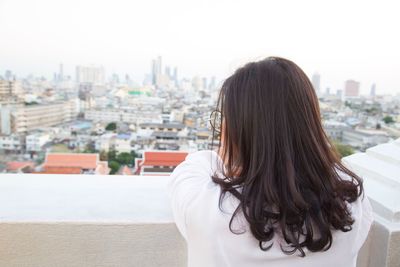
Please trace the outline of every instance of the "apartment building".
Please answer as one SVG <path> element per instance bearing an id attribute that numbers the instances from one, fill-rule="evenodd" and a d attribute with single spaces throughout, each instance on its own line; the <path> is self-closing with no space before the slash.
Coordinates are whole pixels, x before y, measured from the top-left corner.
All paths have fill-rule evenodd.
<path id="1" fill-rule="evenodd" d="M 121 122 L 131 124 L 138 124 L 146 122 L 162 122 L 161 115 L 161 110 L 156 109 L 146 110 L 130 109 L 121 107 L 123 108 L 117 109 L 92 109 L 86 110 L 84 115 L 86 120 L 90 120 L 96 122 Z"/>
<path id="2" fill-rule="evenodd" d="M 4 80 L 0 79 L 0 101 L 5 100 L 8 98 L 15 96 L 18 96 L 22 94 L 22 87 L 20 82 L 18 81 L 12 81 Z"/>
<path id="3" fill-rule="evenodd" d="M 2 123 L 1 132 L 9 131 L 3 127 L 8 126 L 11 133 L 22 134 L 26 134 L 31 131 L 39 128 L 52 126 L 71 121 L 77 117 L 77 106 L 75 100 L 69 100 L 67 101 L 59 101 L 51 103 L 16 106 L 12 106 L 9 112 L 3 112 L 1 117 Z"/>

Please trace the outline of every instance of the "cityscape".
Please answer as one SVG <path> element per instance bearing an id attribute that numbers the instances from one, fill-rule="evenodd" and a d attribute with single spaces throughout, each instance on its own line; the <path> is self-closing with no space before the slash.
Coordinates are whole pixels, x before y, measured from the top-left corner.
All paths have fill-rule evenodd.
<path id="1" fill-rule="evenodd" d="M 212 133 L 209 123 L 210 114 L 215 108 L 220 85 L 215 76 L 180 77 L 178 67 L 165 64 L 161 56 L 157 56 L 149 63 L 149 71 L 142 82 L 135 81 L 127 74 L 107 73 L 105 67 L 98 65 L 78 65 L 74 76 L 64 75 L 64 65 L 60 64 L 52 79 L 30 75 L 26 77 L 20 77 L 11 70 L 6 70 L 0 77 L 0 172 L 17 173 L 132 175 L 168 175 L 191 152 L 208 149 L 212 146 Z M 371 84 L 369 95 L 360 94 L 360 81 L 349 79 L 343 82 L 343 88 L 321 88 L 322 75 L 316 72 L 310 77 L 319 100 L 323 124 L 326 133 L 333 142 L 341 155 L 346 156 L 395 139 L 400 137 L 400 93 L 395 96 L 380 94 L 379 86 Z"/>

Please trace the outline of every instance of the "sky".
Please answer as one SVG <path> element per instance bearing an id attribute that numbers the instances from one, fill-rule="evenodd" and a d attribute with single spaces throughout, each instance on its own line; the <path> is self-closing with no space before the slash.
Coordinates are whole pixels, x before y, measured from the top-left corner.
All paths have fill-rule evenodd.
<path id="1" fill-rule="evenodd" d="M 377 93 L 400 94 L 400 44 L 398 6 L 395 1 L 313 0 L 259 0 L 141 0 L 0 0 L 0 76 L 8 69 L 20 76 L 32 74 L 51 78 L 58 69 L 59 64 L 63 62 L 65 74 L 74 76 L 75 65 L 97 64 L 105 66 L 107 77 L 116 72 L 122 76 L 128 74 L 140 83 L 145 74 L 150 72 L 151 60 L 159 55 L 163 57 L 163 65 L 178 66 L 179 77 L 208 76 L 216 75 L 219 81 L 228 77 L 234 70 L 247 62 L 261 59 L 268 56 L 279 56 L 288 58 L 298 64 L 310 77 L 316 72 L 320 73 L 322 90 L 330 86 L 331 92 L 343 88 L 345 79 L 353 79 L 361 82 L 361 93 L 369 93 L 372 83 L 376 83 Z"/>

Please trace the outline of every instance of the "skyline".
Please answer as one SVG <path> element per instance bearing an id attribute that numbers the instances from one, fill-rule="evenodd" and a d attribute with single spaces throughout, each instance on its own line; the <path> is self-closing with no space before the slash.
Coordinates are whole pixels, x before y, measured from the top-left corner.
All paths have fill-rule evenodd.
<path id="1" fill-rule="evenodd" d="M 60 63 L 55 71 L 46 75 L 36 74 L 31 73 L 25 76 L 21 76 L 9 69 L 4 71 L 11 71 L 13 76 L 15 76 L 19 79 L 26 79 L 29 75 L 33 75 L 32 79 L 33 78 L 39 78 L 44 77 L 48 81 L 55 81 L 59 82 L 59 75 L 61 70 L 63 76 L 66 81 L 68 76 L 73 82 L 78 82 L 78 78 L 76 77 L 76 73 L 78 68 L 87 67 L 101 68 L 105 74 L 104 79 L 105 82 L 111 82 L 114 78 L 114 74 L 118 75 L 120 81 L 125 80 L 127 74 L 129 77 L 129 79 L 139 86 L 143 86 L 145 81 L 149 82 L 152 78 L 152 73 L 150 72 L 144 74 L 143 80 L 132 79 L 132 77 L 129 73 L 125 73 L 107 72 L 107 68 L 100 64 L 99 65 L 93 64 L 82 65 L 82 64 L 75 65 L 73 73 L 65 73 L 65 67 L 63 63 Z M 343 86 L 339 88 L 335 88 L 327 87 L 324 88 L 320 86 L 322 74 L 318 72 L 314 72 L 312 75 L 308 75 L 308 77 L 313 84 L 318 84 L 319 86 L 315 89 L 322 93 L 328 92 L 328 94 L 335 94 L 339 90 L 344 91 L 346 82 L 350 81 L 354 81 L 362 85 L 362 81 L 359 81 L 349 78 L 343 81 Z M 216 78 L 217 87 L 222 85 L 223 80 L 219 79 L 215 75 L 209 76 L 196 75 L 191 77 L 179 77 L 179 80 L 186 79 L 190 80 L 196 77 L 203 78 Z M 376 83 L 372 83 L 370 87 L 366 89 L 362 90 L 360 85 L 360 95 L 370 95 L 372 89 L 376 94 Z M 167 69 L 171 70 L 172 69 L 177 69 L 177 66 L 172 66 L 168 64 L 162 64 L 161 67 L 161 73 L 166 74 Z M 378 95 L 396 95 L 396 93 L 386 92 L 381 92 L 378 90 Z M 0 71 L 0 77 L 5 78 L 5 73 Z M 152 62 L 158 58 L 162 56 L 157 56 L 151 60 Z M 314 80 L 316 77 L 317 81 Z"/>
<path id="2" fill-rule="evenodd" d="M 151 71 L 151 59 L 159 55 L 171 66 L 177 66 L 181 77 L 216 76 L 219 82 L 227 77 L 238 67 L 249 61 L 261 59 L 267 56 L 282 56 L 294 61 L 311 77 L 316 72 L 321 73 L 321 91 L 329 87 L 334 91 L 343 88 L 345 80 L 352 79 L 361 82 L 361 93 L 366 94 L 375 82 L 377 93 L 400 94 L 400 81 L 397 77 L 400 67 L 399 39 L 395 34 L 400 21 L 395 12 L 395 1 L 339 1 L 324 3 L 314 0 L 297 2 L 288 0 L 271 3 L 263 1 L 190 1 L 172 0 L 167 2 L 154 0 L 142 2 L 117 0 L 113 1 L 62 1 L 40 0 L 36 1 L 10 0 L 0 0 L 0 35 L 2 39 L 0 46 L 0 74 L 9 69 L 21 76 L 32 73 L 50 78 L 60 63 L 64 64 L 65 74 L 73 76 L 76 65 L 103 65 L 108 76 L 114 72 L 122 75 L 129 74 L 135 81 L 142 82 L 145 74 Z"/>

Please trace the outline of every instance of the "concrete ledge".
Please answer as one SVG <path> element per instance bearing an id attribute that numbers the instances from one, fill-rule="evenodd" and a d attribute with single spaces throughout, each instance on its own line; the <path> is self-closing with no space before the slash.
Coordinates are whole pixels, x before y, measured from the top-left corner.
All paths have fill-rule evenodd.
<path id="1" fill-rule="evenodd" d="M 147 267 L 160 266 L 186 266 L 186 250 L 185 243 L 177 231 L 176 227 L 173 223 L 153 224 L 103 224 L 53 223 L 0 223 L 0 242 L 1 246 L 0 259 L 0 266 L 9 267 L 105 267 L 116 266 L 120 267 L 137 266 Z"/>
<path id="2" fill-rule="evenodd" d="M 400 138 L 395 141 L 390 143 L 380 145 L 367 149 L 366 153 L 358 153 L 344 158 L 343 162 L 351 169 L 363 178 L 366 192 L 369 198 L 374 211 L 374 224 L 362 253 L 359 256 L 358 267 L 398 267 L 400 263 Z"/>
<path id="3" fill-rule="evenodd" d="M 173 222 L 169 204 L 165 191 L 167 177 L 111 176 L 55 175 L 29 175 L 8 174 L 0 176 L 0 266 L 9 267 L 86 267 L 171 266 L 186 267 L 186 244 Z"/>

